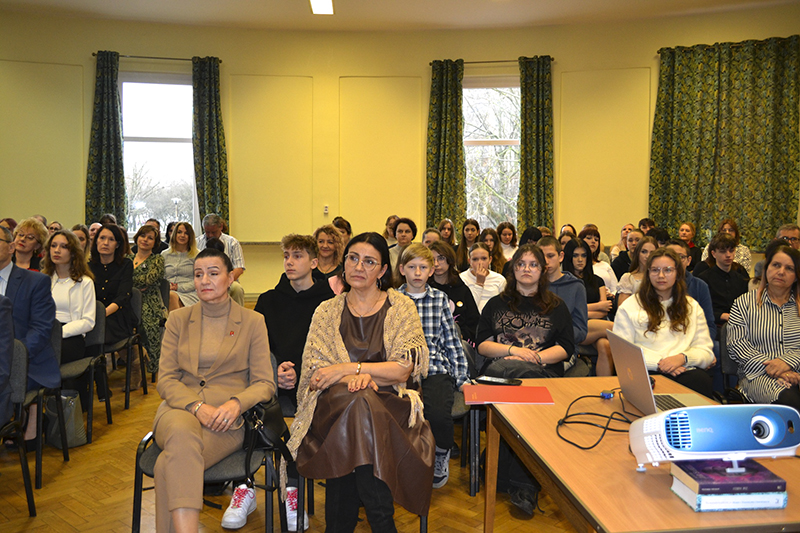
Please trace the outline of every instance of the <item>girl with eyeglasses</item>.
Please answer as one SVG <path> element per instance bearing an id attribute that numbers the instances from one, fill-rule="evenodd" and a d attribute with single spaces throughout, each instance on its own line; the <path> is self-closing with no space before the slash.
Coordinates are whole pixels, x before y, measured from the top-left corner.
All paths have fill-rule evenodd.
<path id="1" fill-rule="evenodd" d="M 507 285 L 501 294 L 491 299 L 483 309 L 477 331 L 478 353 L 487 359 L 482 370 L 486 375 L 505 378 L 544 378 L 564 376 L 564 362 L 574 351 L 574 335 L 570 312 L 564 301 L 550 291 L 544 254 L 537 245 L 527 244 L 518 248 L 510 262 L 511 273 L 507 279 Z M 499 457 L 497 490 L 509 492 L 511 503 L 530 516 L 537 505 L 539 485 L 506 445 L 502 443 Z"/>
<path id="2" fill-rule="evenodd" d="M 528 244 L 519 248 L 512 258 L 511 267 L 512 272 L 503 291 L 488 302 L 482 311 L 477 333 L 478 353 L 489 359 L 483 370 L 486 374 L 501 377 L 550 377 L 563 376 L 564 370 L 563 362 L 574 350 L 574 344 L 571 315 L 565 303 L 549 290 L 548 278 L 545 274 L 546 265 L 543 253 L 536 245 Z"/>
<path id="3" fill-rule="evenodd" d="M 357 525 L 360 503 L 364 505 L 372 531 L 396 531 L 393 517 L 395 501 L 414 514 L 427 515 L 433 484 L 435 442 L 428 423 L 424 419 L 422 398 L 416 389 L 428 372 L 429 354 L 425 337 L 415 303 L 392 288 L 388 246 L 381 234 L 370 232 L 355 236 L 344 249 L 344 293 L 320 304 L 313 317 L 304 349 L 301 375 L 297 390 L 298 406 L 288 446 L 295 458 L 298 472 L 308 479 L 326 479 L 325 519 L 327 531 L 353 531 Z"/>
<path id="4" fill-rule="evenodd" d="M 651 374 L 659 373 L 703 395 L 711 397 L 713 392 L 711 376 L 703 370 L 715 363 L 713 345 L 704 313 L 699 304 L 687 294 L 683 265 L 676 253 L 668 248 L 659 248 L 648 255 L 644 278 L 638 292 L 619 306 L 614 324 L 613 331 L 630 342 L 642 347 L 647 368 Z"/>

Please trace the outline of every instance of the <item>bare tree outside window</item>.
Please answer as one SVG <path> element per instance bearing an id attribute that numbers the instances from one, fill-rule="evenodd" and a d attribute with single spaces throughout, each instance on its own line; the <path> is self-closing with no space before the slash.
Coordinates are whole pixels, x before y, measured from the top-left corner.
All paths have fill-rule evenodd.
<path id="1" fill-rule="evenodd" d="M 519 188 L 520 93 L 519 87 L 498 88 L 475 88 L 463 90 L 464 136 L 467 179 L 467 217 L 476 219 L 482 227 L 496 227 L 500 222 L 507 221 L 517 224 L 517 199 Z"/>
<path id="2" fill-rule="evenodd" d="M 160 221 L 162 228 L 166 228 L 166 223 L 170 221 L 192 221 L 193 195 L 192 184 L 186 181 L 172 182 L 161 185 L 157 184 L 149 175 L 145 166 L 134 165 L 133 169 L 125 178 L 128 197 L 128 229 L 132 234 L 149 219 L 153 218 Z"/>

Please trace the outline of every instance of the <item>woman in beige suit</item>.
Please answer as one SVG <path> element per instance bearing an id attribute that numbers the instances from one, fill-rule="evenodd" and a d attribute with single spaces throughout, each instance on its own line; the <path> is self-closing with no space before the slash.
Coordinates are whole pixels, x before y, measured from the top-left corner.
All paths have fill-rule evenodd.
<path id="1" fill-rule="evenodd" d="M 262 315 L 232 303 L 227 291 L 233 281 L 231 261 L 225 254 L 213 249 L 206 249 L 198 254 L 194 264 L 194 281 L 200 303 L 171 312 L 164 335 L 157 390 L 164 400 L 158 409 L 154 422 L 156 444 L 163 450 L 155 465 L 156 511 L 157 531 L 198 532 L 202 498 L 204 470 L 242 447 L 244 433 L 241 413 L 259 402 L 269 400 L 276 392 L 270 358 L 266 327 Z M 243 519 L 256 508 L 251 489 L 237 490 L 234 496 Z"/>

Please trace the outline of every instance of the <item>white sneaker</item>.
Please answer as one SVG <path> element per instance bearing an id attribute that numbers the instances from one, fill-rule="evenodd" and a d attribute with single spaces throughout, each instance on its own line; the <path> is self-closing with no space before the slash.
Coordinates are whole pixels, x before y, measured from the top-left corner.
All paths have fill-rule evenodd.
<path id="1" fill-rule="evenodd" d="M 287 525 L 288 531 L 297 531 L 297 510 L 298 504 L 297 497 L 297 487 L 287 487 L 287 497 L 285 502 L 287 519 Z M 310 527 L 308 515 L 304 509 L 304 530 L 306 530 Z M 313 480 L 308 481 L 313 483 Z"/>
<path id="2" fill-rule="evenodd" d="M 248 487 L 244 483 L 235 489 L 229 506 L 224 514 L 221 522 L 221 526 L 226 529 L 238 529 L 246 525 L 247 520 L 247 516 L 256 510 L 257 504 L 254 489 Z"/>

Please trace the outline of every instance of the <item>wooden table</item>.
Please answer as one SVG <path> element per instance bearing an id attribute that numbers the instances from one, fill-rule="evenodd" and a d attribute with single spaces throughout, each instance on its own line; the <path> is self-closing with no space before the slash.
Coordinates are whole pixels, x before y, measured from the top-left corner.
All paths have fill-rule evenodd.
<path id="1" fill-rule="evenodd" d="M 546 386 L 554 398 L 554 405 L 492 405 L 488 407 L 487 434 L 485 519 L 484 531 L 493 532 L 499 437 L 503 437 L 578 531 L 634 532 L 699 530 L 776 532 L 783 531 L 800 531 L 800 462 L 797 457 L 760 460 L 771 470 L 787 480 L 789 499 L 788 508 L 781 510 L 712 512 L 694 512 L 670 490 L 672 480 L 669 462 L 655 468 L 648 464 L 646 473 L 636 472 L 636 460 L 629 450 L 628 433 L 607 433 L 602 442 L 592 450 L 582 451 L 556 436 L 556 426 L 570 402 L 581 395 L 594 394 L 620 386 L 616 378 L 589 377 L 526 380 L 526 385 Z M 608 414 L 622 410 L 618 392 L 611 400 L 591 398 L 580 400 L 572 410 Z M 562 435 L 583 445 L 590 445 L 598 439 L 601 429 L 571 424 L 562 428 Z M 669 379 L 656 376 L 657 392 L 691 392 Z M 627 410 L 636 412 L 634 408 L 626 403 Z M 613 427 L 628 426 L 616 422 Z"/>

